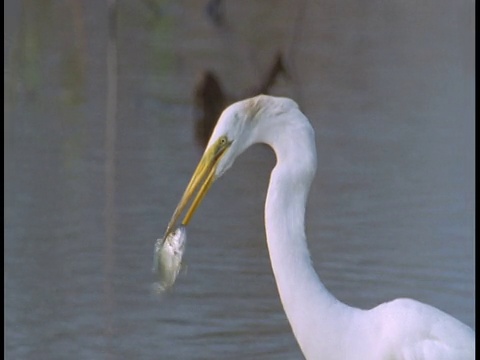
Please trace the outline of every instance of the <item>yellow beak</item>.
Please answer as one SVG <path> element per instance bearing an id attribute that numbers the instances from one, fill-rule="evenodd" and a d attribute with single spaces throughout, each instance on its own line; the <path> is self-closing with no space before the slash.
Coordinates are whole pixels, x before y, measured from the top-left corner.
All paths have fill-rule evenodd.
<path id="1" fill-rule="evenodd" d="M 199 189 L 196 196 L 190 206 L 181 224 L 187 226 L 194 213 L 205 196 L 215 179 L 216 168 L 217 168 L 219 161 L 231 144 L 226 137 L 221 137 L 205 151 L 181 199 L 174 212 L 166 230 L 165 236 L 169 234 L 172 230 L 181 214 L 194 195 L 197 189 Z"/>

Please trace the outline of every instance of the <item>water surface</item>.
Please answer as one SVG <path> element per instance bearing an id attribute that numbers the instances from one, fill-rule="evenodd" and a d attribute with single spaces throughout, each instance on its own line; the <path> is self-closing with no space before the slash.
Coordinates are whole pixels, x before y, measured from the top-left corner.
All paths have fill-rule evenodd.
<path id="1" fill-rule="evenodd" d="M 319 169 L 310 193 L 306 223 L 313 264 L 329 290 L 343 302 L 365 309 L 396 297 L 411 297 L 436 306 L 474 327 L 474 38 L 473 1 L 429 1 L 359 2 L 311 1 L 222 1 L 219 22 L 212 19 L 205 1 L 165 1 L 119 2 L 113 12 L 105 2 L 65 1 L 8 1 L 5 5 L 4 85 L 5 95 L 4 144 L 5 357 L 9 359 L 134 359 L 201 359 L 224 358 L 286 359 L 302 358 L 281 306 L 269 262 L 263 227 L 263 206 L 270 171 L 276 161 L 271 150 L 259 145 L 247 151 L 214 187 L 191 223 L 185 257 L 188 267 L 172 292 L 160 297 L 153 292 L 152 256 L 155 239 L 160 237 L 202 152 L 194 138 L 192 92 L 199 73 L 209 68 L 216 72 L 226 90 L 235 98 L 257 84 L 279 50 L 286 56 L 290 77 L 280 78 L 270 93 L 294 97 L 316 129 Z"/>

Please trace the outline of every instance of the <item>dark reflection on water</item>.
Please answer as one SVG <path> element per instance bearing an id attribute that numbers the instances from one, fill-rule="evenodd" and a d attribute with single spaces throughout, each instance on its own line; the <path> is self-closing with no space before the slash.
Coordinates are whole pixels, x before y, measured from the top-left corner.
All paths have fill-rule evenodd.
<path id="1" fill-rule="evenodd" d="M 197 74 L 208 68 L 215 69 L 232 95 L 243 94 L 270 65 L 271 59 L 279 50 L 285 54 L 292 77 L 276 84 L 271 93 L 290 96 L 298 101 L 316 129 L 320 169 L 311 191 L 306 222 L 314 264 L 327 287 L 341 300 L 359 307 L 370 307 L 394 297 L 407 296 L 435 305 L 473 327 L 474 323 L 473 159 L 474 129 L 473 2 L 427 1 L 378 2 L 290 1 L 223 1 L 220 18 L 211 20 L 206 1 L 72 2 L 7 1 L 5 5 L 4 85 L 5 95 L 5 188 L 5 358 L 110 358 L 255 358 L 288 359 L 302 358 L 279 302 L 264 240 L 263 205 L 269 172 L 274 163 L 273 153 L 262 145 L 248 151 L 214 187 L 191 225 L 186 256 L 187 272 L 180 276 L 174 291 L 160 298 L 151 290 L 153 241 L 161 235 L 201 152 L 193 138 L 192 90 Z"/>

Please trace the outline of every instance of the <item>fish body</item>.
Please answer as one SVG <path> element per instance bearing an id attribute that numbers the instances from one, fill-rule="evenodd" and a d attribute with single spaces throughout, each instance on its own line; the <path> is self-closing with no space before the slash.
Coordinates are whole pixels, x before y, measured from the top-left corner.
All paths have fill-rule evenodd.
<path id="1" fill-rule="evenodd" d="M 155 244 L 154 255 L 154 266 L 153 270 L 158 274 L 161 286 L 166 289 L 173 285 L 182 266 L 182 259 L 185 249 L 186 240 L 187 236 L 186 231 L 186 227 L 181 225 L 177 228 L 166 235 L 164 239 L 158 239 Z"/>

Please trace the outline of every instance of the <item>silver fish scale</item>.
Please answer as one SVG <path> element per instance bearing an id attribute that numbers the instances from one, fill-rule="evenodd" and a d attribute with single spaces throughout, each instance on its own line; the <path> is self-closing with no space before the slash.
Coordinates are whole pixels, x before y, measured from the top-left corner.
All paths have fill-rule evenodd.
<path id="1" fill-rule="evenodd" d="M 172 231 L 163 239 L 158 239 L 155 244 L 154 251 L 154 264 L 153 271 L 159 276 L 160 284 L 165 290 L 169 288 L 173 285 L 182 266 L 182 258 L 185 250 L 186 238 L 187 238 L 185 226 L 180 226 Z"/>

